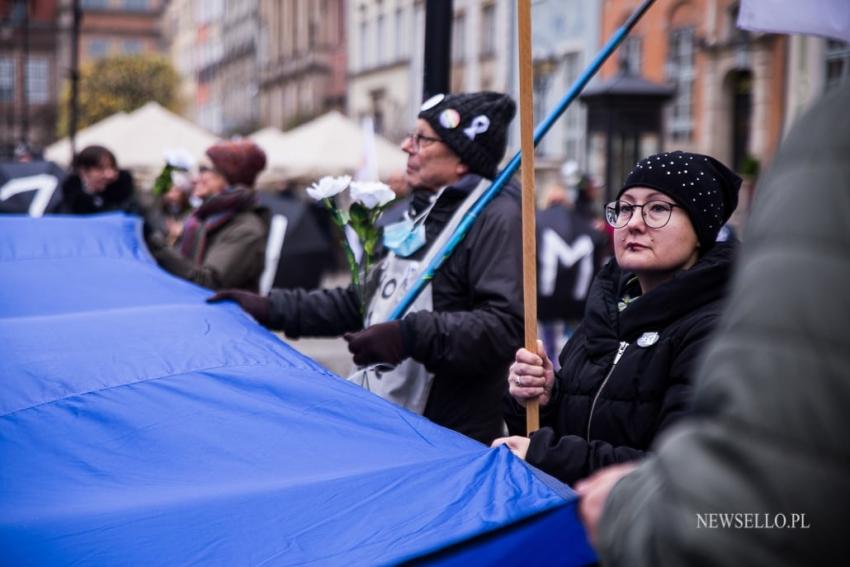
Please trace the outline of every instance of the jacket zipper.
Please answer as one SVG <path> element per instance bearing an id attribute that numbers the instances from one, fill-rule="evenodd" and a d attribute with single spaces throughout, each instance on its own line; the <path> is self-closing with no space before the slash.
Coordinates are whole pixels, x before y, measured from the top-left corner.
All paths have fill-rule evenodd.
<path id="1" fill-rule="evenodd" d="M 590 436 L 592 419 L 596 404 L 601 393 L 619 361 L 629 344 L 627 341 L 621 341 L 613 362 L 612 366 L 604 379 L 593 400 L 591 407 L 587 425 L 587 434 L 586 438 L 588 442 L 592 439 Z"/>

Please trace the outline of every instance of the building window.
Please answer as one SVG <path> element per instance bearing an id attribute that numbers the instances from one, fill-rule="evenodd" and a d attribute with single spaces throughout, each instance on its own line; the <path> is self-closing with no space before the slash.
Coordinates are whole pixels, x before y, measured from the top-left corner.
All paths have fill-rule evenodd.
<path id="1" fill-rule="evenodd" d="M 394 54 L 396 60 L 401 60 L 405 55 L 406 38 L 408 34 L 405 26 L 404 13 L 403 9 L 400 7 L 396 9 L 394 18 L 395 36 Z"/>
<path id="2" fill-rule="evenodd" d="M 451 52 L 453 62 L 461 62 L 465 60 L 465 32 L 466 22 L 465 15 L 461 13 L 455 16 L 453 22 Z"/>
<path id="3" fill-rule="evenodd" d="M 619 52 L 619 60 L 620 68 L 627 74 L 635 76 L 640 76 L 642 68 L 641 64 L 642 54 L 642 38 L 638 36 L 630 36 L 625 38 L 621 45 Z"/>
<path id="4" fill-rule="evenodd" d="M 49 63 L 47 59 L 43 58 L 30 58 L 27 65 L 27 93 L 29 104 L 42 104 L 48 102 L 49 98 Z"/>
<path id="5" fill-rule="evenodd" d="M 88 53 L 90 57 L 94 58 L 98 58 L 102 57 L 106 55 L 108 51 L 108 44 L 107 40 L 101 39 L 92 39 L 88 41 Z"/>
<path id="6" fill-rule="evenodd" d="M 583 157 L 580 153 L 581 143 L 584 138 L 584 130 L 582 125 L 581 116 L 582 109 L 580 105 L 574 104 L 567 109 L 564 117 L 565 123 L 564 135 L 565 141 L 565 154 L 567 159 L 579 160 Z M 565 55 L 563 61 L 565 86 L 571 87 L 578 77 L 581 70 L 581 53 L 577 52 L 572 52 Z"/>
<path id="7" fill-rule="evenodd" d="M 136 54 L 142 52 L 143 46 L 142 41 L 133 39 L 134 40 L 124 40 L 122 44 L 122 52 L 126 54 Z"/>
<path id="8" fill-rule="evenodd" d="M 491 56 L 495 54 L 496 38 L 496 13 L 495 4 L 491 3 L 484 6 L 482 12 L 482 33 L 481 56 Z"/>
<path id="9" fill-rule="evenodd" d="M 12 102 L 15 98 L 15 63 L 14 59 L 5 57 L 0 57 L 0 102 Z"/>
<path id="10" fill-rule="evenodd" d="M 149 0 L 123 0 L 123 7 L 128 10 L 139 11 L 146 11 L 149 6 Z"/>
<path id="11" fill-rule="evenodd" d="M 832 40 L 828 40 L 826 48 L 826 59 L 825 90 L 829 90 L 838 86 L 850 77 L 850 43 Z"/>
<path id="12" fill-rule="evenodd" d="M 360 22 L 359 41 L 359 54 L 360 68 L 365 69 L 369 67 L 368 54 L 368 21 L 364 19 Z"/>
<path id="13" fill-rule="evenodd" d="M 694 41 L 693 28 L 682 28 L 671 31 L 670 37 L 668 67 L 668 78 L 675 86 L 676 90 L 672 106 L 669 128 L 670 133 L 674 140 L 686 140 L 691 138 L 693 130 L 693 86 L 695 78 L 694 59 Z"/>
<path id="14" fill-rule="evenodd" d="M 384 14 L 378 14 L 376 21 L 376 32 L 375 36 L 376 48 L 376 61 L 378 65 L 384 63 L 387 55 L 384 48 L 385 26 L 385 18 Z"/>

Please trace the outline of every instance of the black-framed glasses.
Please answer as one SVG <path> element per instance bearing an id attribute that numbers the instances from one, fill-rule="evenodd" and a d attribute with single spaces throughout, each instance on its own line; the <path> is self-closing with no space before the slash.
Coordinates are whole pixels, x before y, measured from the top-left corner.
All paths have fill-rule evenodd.
<path id="1" fill-rule="evenodd" d="M 608 224 L 614 228 L 622 228 L 626 226 L 631 219 L 636 208 L 640 208 L 643 220 L 647 227 L 656 229 L 665 227 L 672 215 L 673 208 L 682 206 L 659 200 L 653 200 L 640 205 L 624 201 L 614 201 L 605 205 L 605 218 Z"/>
<path id="2" fill-rule="evenodd" d="M 438 138 L 429 136 L 415 132 L 412 132 L 407 135 L 407 138 L 411 140 L 413 152 L 418 152 L 422 147 L 426 147 L 434 143 L 441 142 L 443 141 Z"/>

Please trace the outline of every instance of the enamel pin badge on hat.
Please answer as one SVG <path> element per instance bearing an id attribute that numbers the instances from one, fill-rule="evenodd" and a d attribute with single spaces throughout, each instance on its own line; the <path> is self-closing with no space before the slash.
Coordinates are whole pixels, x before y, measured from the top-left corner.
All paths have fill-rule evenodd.
<path id="1" fill-rule="evenodd" d="M 437 105 L 445 99 L 445 94 L 440 93 L 431 97 L 422 104 L 420 111 L 425 111 L 431 109 Z"/>
<path id="2" fill-rule="evenodd" d="M 457 127 L 460 123 L 461 119 L 460 115 L 455 109 L 449 108 L 442 111 L 439 116 L 439 121 L 442 126 L 447 129 L 453 129 Z"/>

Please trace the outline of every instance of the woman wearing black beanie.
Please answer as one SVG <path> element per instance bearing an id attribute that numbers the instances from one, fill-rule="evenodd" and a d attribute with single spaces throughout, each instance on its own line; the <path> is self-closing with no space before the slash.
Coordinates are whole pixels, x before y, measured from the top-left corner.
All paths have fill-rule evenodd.
<path id="1" fill-rule="evenodd" d="M 494 446 L 505 444 L 530 463 L 570 484 L 607 465 L 637 459 L 648 449 L 657 435 L 687 411 L 694 365 L 717 320 L 730 276 L 734 243 L 715 243 L 719 231 L 736 207 L 740 178 L 712 157 L 678 151 L 650 156 L 636 164 L 615 200 L 604 207 L 606 220 L 614 229 L 615 259 L 603 268 L 591 287 L 584 319 L 560 355 L 561 370 L 556 374 L 541 345 L 537 354 L 520 348 L 508 377 L 510 396 L 506 396 L 505 416 L 512 436 L 494 441 Z M 542 428 L 529 439 L 524 437 L 525 401 L 539 398 Z"/>

